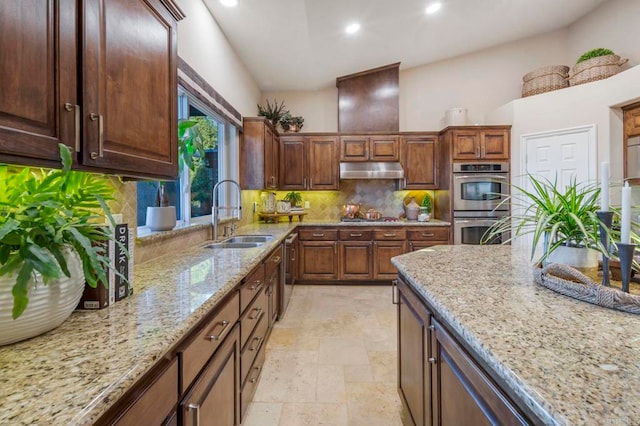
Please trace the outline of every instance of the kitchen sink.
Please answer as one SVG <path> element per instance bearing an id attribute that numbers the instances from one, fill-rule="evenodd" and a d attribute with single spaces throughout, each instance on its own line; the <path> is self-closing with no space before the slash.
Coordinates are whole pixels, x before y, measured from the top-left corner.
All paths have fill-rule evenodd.
<path id="1" fill-rule="evenodd" d="M 250 248 L 254 248 L 259 247 L 265 244 L 264 242 L 240 242 L 225 241 L 217 243 L 212 243 L 205 246 L 205 248 L 218 249 L 235 249 Z"/>
<path id="2" fill-rule="evenodd" d="M 259 242 L 264 243 L 269 241 L 273 239 L 273 235 L 239 235 L 241 236 L 236 236 L 224 241 L 224 242 L 235 243 L 254 243 Z"/>

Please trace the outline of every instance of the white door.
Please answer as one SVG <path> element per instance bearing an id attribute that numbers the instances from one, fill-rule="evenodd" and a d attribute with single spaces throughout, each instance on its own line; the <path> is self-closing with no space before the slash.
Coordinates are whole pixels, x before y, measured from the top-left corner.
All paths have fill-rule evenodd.
<path id="1" fill-rule="evenodd" d="M 523 175 L 514 179 L 515 184 L 529 191 L 533 190 L 527 175 L 532 175 L 538 179 L 545 178 L 552 182 L 557 181 L 557 188 L 563 188 L 571 183 L 574 179 L 579 184 L 592 184 L 596 182 L 596 158 L 597 154 L 596 133 L 596 125 L 525 135 L 521 136 L 522 167 Z M 519 238 L 514 244 L 530 246 L 532 240 L 529 235 L 527 238 Z"/>

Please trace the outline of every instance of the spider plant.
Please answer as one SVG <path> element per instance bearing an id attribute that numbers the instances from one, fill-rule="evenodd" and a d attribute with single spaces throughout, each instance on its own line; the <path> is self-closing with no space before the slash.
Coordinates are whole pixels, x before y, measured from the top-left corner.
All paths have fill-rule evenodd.
<path id="1" fill-rule="evenodd" d="M 532 187 L 530 191 L 514 185 L 511 187 L 516 190 L 501 203 L 510 203 L 512 210 L 520 213 L 500 218 L 483 236 L 482 241 L 487 242 L 505 232 L 509 232 L 511 236 L 506 243 L 517 237 L 531 234 L 533 238 L 531 250 L 531 260 L 535 257 L 536 248 L 541 241 L 544 245 L 543 255 L 535 262 L 543 262 L 555 250 L 561 246 L 590 248 L 598 251 L 608 257 L 610 252 L 600 242 L 599 231 L 600 221 L 596 213 L 599 209 L 600 188 L 594 185 L 578 184 L 574 178 L 564 190 L 558 188 L 557 179 L 552 182 L 545 178 L 538 179 L 531 175 L 527 175 Z M 610 245 L 614 244 L 613 234 L 618 231 L 606 230 Z M 614 211 L 614 216 L 620 214 Z"/>

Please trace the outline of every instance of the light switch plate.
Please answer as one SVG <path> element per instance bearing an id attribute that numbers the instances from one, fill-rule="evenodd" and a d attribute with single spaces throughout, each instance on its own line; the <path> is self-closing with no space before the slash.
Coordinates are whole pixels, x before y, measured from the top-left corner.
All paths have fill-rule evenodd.
<path id="1" fill-rule="evenodd" d="M 309 209 L 310 207 L 310 203 L 309 201 L 305 201 L 304 203 L 304 207 L 305 209 Z"/>

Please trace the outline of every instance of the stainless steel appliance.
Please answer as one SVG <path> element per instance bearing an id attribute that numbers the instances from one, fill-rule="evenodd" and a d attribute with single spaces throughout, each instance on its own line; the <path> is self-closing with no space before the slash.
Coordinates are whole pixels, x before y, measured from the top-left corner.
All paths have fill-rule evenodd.
<path id="1" fill-rule="evenodd" d="M 280 304 L 281 308 L 280 315 L 280 319 L 284 316 L 293 290 L 293 286 L 297 277 L 297 257 L 296 259 L 297 238 L 298 234 L 292 234 L 285 240 L 284 249 L 284 263 L 282 269 L 283 273 L 282 280 L 284 284 L 280 291 L 281 297 Z"/>
<path id="2" fill-rule="evenodd" d="M 453 163 L 453 208 L 454 212 L 465 211 L 491 211 L 495 209 L 502 210 L 508 210 L 508 205 L 498 206 L 504 199 L 509 192 L 508 182 L 509 176 L 509 165 L 506 161 L 501 163 Z"/>
<path id="3" fill-rule="evenodd" d="M 482 238 L 488 229 L 499 220 L 499 216 L 493 215 L 488 215 L 484 217 L 475 216 L 471 217 L 454 217 L 454 244 L 467 244 L 478 245 L 482 242 Z M 498 237 L 497 237 L 483 243 L 484 244 L 501 244 L 508 240 L 511 235 L 507 232 Z M 506 211 L 501 214 L 506 215 Z"/>
<path id="4" fill-rule="evenodd" d="M 453 163 L 453 187 L 452 191 L 453 205 L 454 244 L 480 244 L 485 233 L 501 217 L 508 215 L 509 207 L 508 203 L 502 203 L 509 194 L 509 165 L 507 161 L 498 163 Z M 483 244 L 501 244 L 509 239 L 509 234 L 504 234 Z"/>

